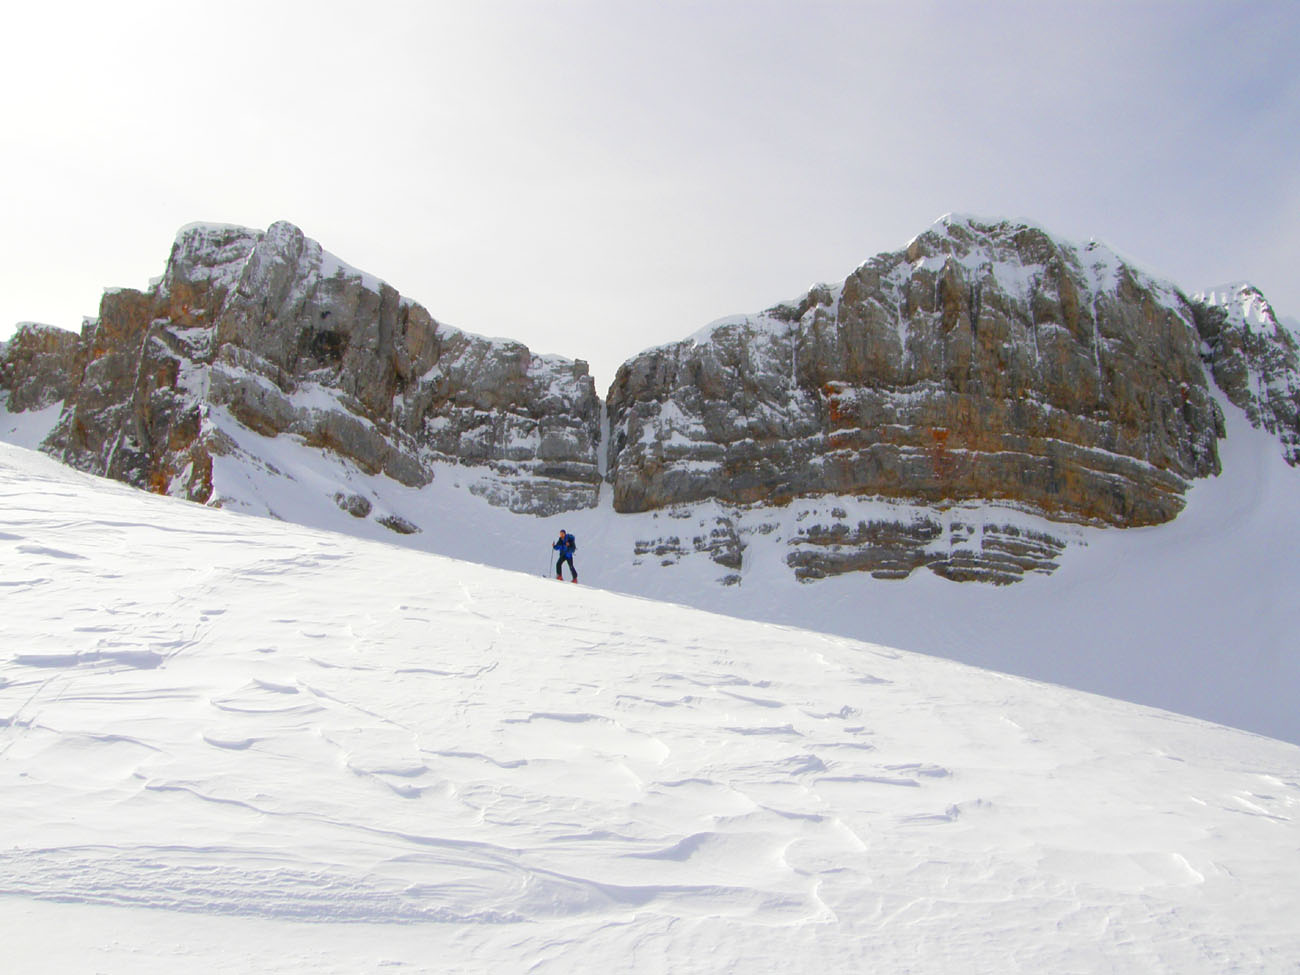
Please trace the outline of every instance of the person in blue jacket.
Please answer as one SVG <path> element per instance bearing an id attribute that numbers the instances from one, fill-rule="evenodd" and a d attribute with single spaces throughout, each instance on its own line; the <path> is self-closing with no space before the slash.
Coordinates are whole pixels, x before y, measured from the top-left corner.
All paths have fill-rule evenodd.
<path id="1" fill-rule="evenodd" d="M 567 534 L 564 530 L 560 530 L 558 539 L 552 546 L 559 554 L 556 565 L 556 580 L 563 580 L 562 567 L 567 561 L 572 578 L 571 582 L 578 583 L 578 577 L 573 561 L 573 555 L 576 549 L 576 541 L 574 536 Z"/>

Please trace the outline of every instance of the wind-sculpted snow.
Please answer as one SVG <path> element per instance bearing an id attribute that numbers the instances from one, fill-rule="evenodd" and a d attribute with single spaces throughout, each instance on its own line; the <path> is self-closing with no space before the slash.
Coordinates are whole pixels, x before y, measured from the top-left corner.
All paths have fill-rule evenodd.
<path id="1" fill-rule="evenodd" d="M 74 473 L 26 450 L 0 447 L 0 551 L 4 552 L 5 644 L 0 660 L 0 911 L 13 970 L 365 971 L 406 965 L 418 970 L 759 972 L 836 971 L 1287 971 L 1300 963 L 1295 873 L 1300 864 L 1300 748 L 1193 720 L 837 637 L 716 616 L 141 494 Z"/>

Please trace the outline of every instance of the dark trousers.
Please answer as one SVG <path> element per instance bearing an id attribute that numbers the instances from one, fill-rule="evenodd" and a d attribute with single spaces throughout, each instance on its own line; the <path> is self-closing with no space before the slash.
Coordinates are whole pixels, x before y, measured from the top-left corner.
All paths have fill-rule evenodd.
<path id="1" fill-rule="evenodd" d="M 573 563 L 573 558 L 571 554 L 567 553 L 561 553 L 556 564 L 556 574 L 557 578 L 562 578 L 562 566 L 567 562 L 572 578 L 577 580 L 577 573 Z"/>

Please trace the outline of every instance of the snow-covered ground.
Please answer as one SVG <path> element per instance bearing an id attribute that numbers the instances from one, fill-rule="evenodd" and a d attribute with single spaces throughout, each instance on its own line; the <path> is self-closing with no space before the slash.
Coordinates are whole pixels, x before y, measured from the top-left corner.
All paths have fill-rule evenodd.
<path id="1" fill-rule="evenodd" d="M 62 408 L 62 403 L 57 403 L 43 409 L 16 413 L 10 413 L 3 403 L 0 403 L 0 441 L 35 450 L 49 433 L 59 418 Z"/>
<path id="2" fill-rule="evenodd" d="M 0 673 L 0 911 L 7 972 L 864 972 L 1283 972 L 1300 967 L 1300 747 L 1199 721 L 837 636 L 730 618 L 148 495 L 75 473 L 29 450 L 0 444 L 0 545 L 4 612 Z"/>
<path id="3" fill-rule="evenodd" d="M 578 568 L 586 585 L 763 621 L 799 626 L 903 648 L 1162 708 L 1300 743 L 1300 656 L 1294 595 L 1300 588 L 1300 472 L 1284 464 L 1276 438 L 1250 427 L 1241 411 L 1224 400 L 1228 436 L 1220 442 L 1223 474 L 1193 483 L 1185 512 L 1167 526 L 1122 530 L 1067 526 L 1001 507 L 989 519 L 1047 533 L 1069 542 L 1056 572 L 1004 587 L 945 581 L 922 569 L 905 580 L 880 581 L 860 573 L 800 584 L 786 563 L 790 538 L 837 506 L 855 517 L 880 517 L 887 501 L 830 497 L 738 513 L 711 503 L 637 515 L 615 514 L 606 490 L 600 507 L 549 518 L 513 514 L 471 493 L 482 470 L 443 464 L 425 489 L 407 488 L 384 476 L 368 476 L 335 456 L 286 437 L 264 438 L 214 408 L 210 418 L 241 450 L 216 459 L 214 481 L 228 508 L 532 574 L 545 575 L 554 567 L 550 545 L 561 527 L 579 536 Z M 702 554 L 635 557 L 639 543 L 706 535 L 719 515 L 733 520 L 745 544 L 740 586 L 720 584 L 731 571 Z M 59 416 L 56 406 L 37 414 L 9 414 L 0 407 L 0 440 L 35 447 Z M 339 509 L 335 495 L 356 493 L 374 505 L 369 518 L 356 518 Z M 980 523 L 980 505 L 959 505 L 933 517 Z M 390 515 L 419 526 L 421 533 L 399 537 L 378 522 Z M 911 516 L 905 506 L 886 518 Z"/>

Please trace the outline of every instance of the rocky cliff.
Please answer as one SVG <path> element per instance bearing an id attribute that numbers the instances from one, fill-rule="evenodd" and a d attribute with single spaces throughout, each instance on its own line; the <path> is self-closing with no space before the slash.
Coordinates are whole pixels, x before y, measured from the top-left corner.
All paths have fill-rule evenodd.
<path id="1" fill-rule="evenodd" d="M 213 478 L 213 459 L 239 449 L 231 430 L 247 429 L 266 437 L 287 436 L 343 457 L 364 473 L 385 475 L 409 487 L 427 484 L 438 462 L 476 465 L 483 470 L 475 489 L 514 510 L 541 513 L 591 506 L 599 485 L 596 451 L 600 405 L 583 362 L 534 355 L 520 343 L 481 338 L 447 327 L 387 284 L 340 262 L 288 223 L 277 223 L 263 233 L 238 227 L 195 225 L 179 233 L 163 276 L 149 291 L 116 290 L 104 295 L 98 318 L 86 324 L 70 371 L 63 415 L 44 447 L 76 467 L 203 503 L 222 503 L 222 485 Z M 357 514 L 364 500 L 339 491 L 339 502 Z"/>
<path id="2" fill-rule="evenodd" d="M 1103 245 L 1066 243 L 1031 225 L 948 216 L 899 251 L 874 257 L 836 285 L 819 285 L 795 302 L 716 323 L 684 341 L 643 352 L 621 367 L 603 405 L 582 360 L 536 356 L 520 343 L 482 338 L 447 327 L 387 284 L 339 261 L 288 223 L 264 231 L 198 224 L 179 233 L 163 276 L 146 291 L 111 291 L 80 336 L 28 326 L 0 354 L 0 380 L 12 412 L 64 402 L 44 448 L 80 468 L 207 504 L 235 504 L 293 519 L 310 498 L 328 497 L 331 511 L 413 533 L 437 518 L 426 489 L 438 477 L 515 513 L 548 514 L 593 508 L 604 488 L 618 513 L 665 512 L 672 527 L 639 535 L 627 554 L 633 565 L 708 559 L 729 585 L 742 582 L 750 542 L 781 540 L 786 570 L 805 581 L 850 571 L 897 579 L 923 567 L 948 578 L 1008 582 L 1055 567 L 1074 525 L 1156 525 L 1177 516 L 1191 480 L 1218 472 L 1223 419 L 1214 388 L 1279 438 L 1293 465 L 1300 450 L 1300 377 L 1295 339 L 1256 292 L 1245 287 L 1191 298 L 1127 265 Z M 384 502 L 383 482 L 424 497 L 402 513 Z M 282 503 L 249 501 L 266 490 L 263 473 L 285 481 Z M 311 457 L 334 458 L 323 474 Z"/>
<path id="3" fill-rule="evenodd" d="M 0 393 L 7 393 L 6 404 L 11 412 L 18 413 L 42 409 L 64 401 L 73 393 L 78 372 L 77 365 L 79 346 L 77 334 L 55 327 L 33 323 L 23 323 L 18 326 L 12 339 L 0 346 Z"/>
<path id="4" fill-rule="evenodd" d="M 919 503 L 912 517 L 850 524 L 831 518 L 791 541 L 790 566 L 811 577 L 857 568 L 892 577 L 924 564 L 946 575 L 1008 581 L 1024 571 L 1050 567 L 1059 543 L 1041 533 L 1026 534 L 985 515 L 950 538 L 926 510 L 981 499 L 1063 521 L 1129 526 L 1163 523 L 1179 513 L 1188 480 L 1218 472 L 1216 441 L 1223 423 L 1207 382 L 1193 307 L 1179 292 L 1129 267 L 1103 246 L 1071 246 L 1032 226 L 949 217 L 897 252 L 874 257 L 839 285 L 815 287 L 796 303 L 717 323 L 688 340 L 642 353 L 620 369 L 609 396 L 612 437 L 609 467 L 616 510 L 635 511 L 709 497 L 744 506 L 818 495 L 873 496 Z"/>

